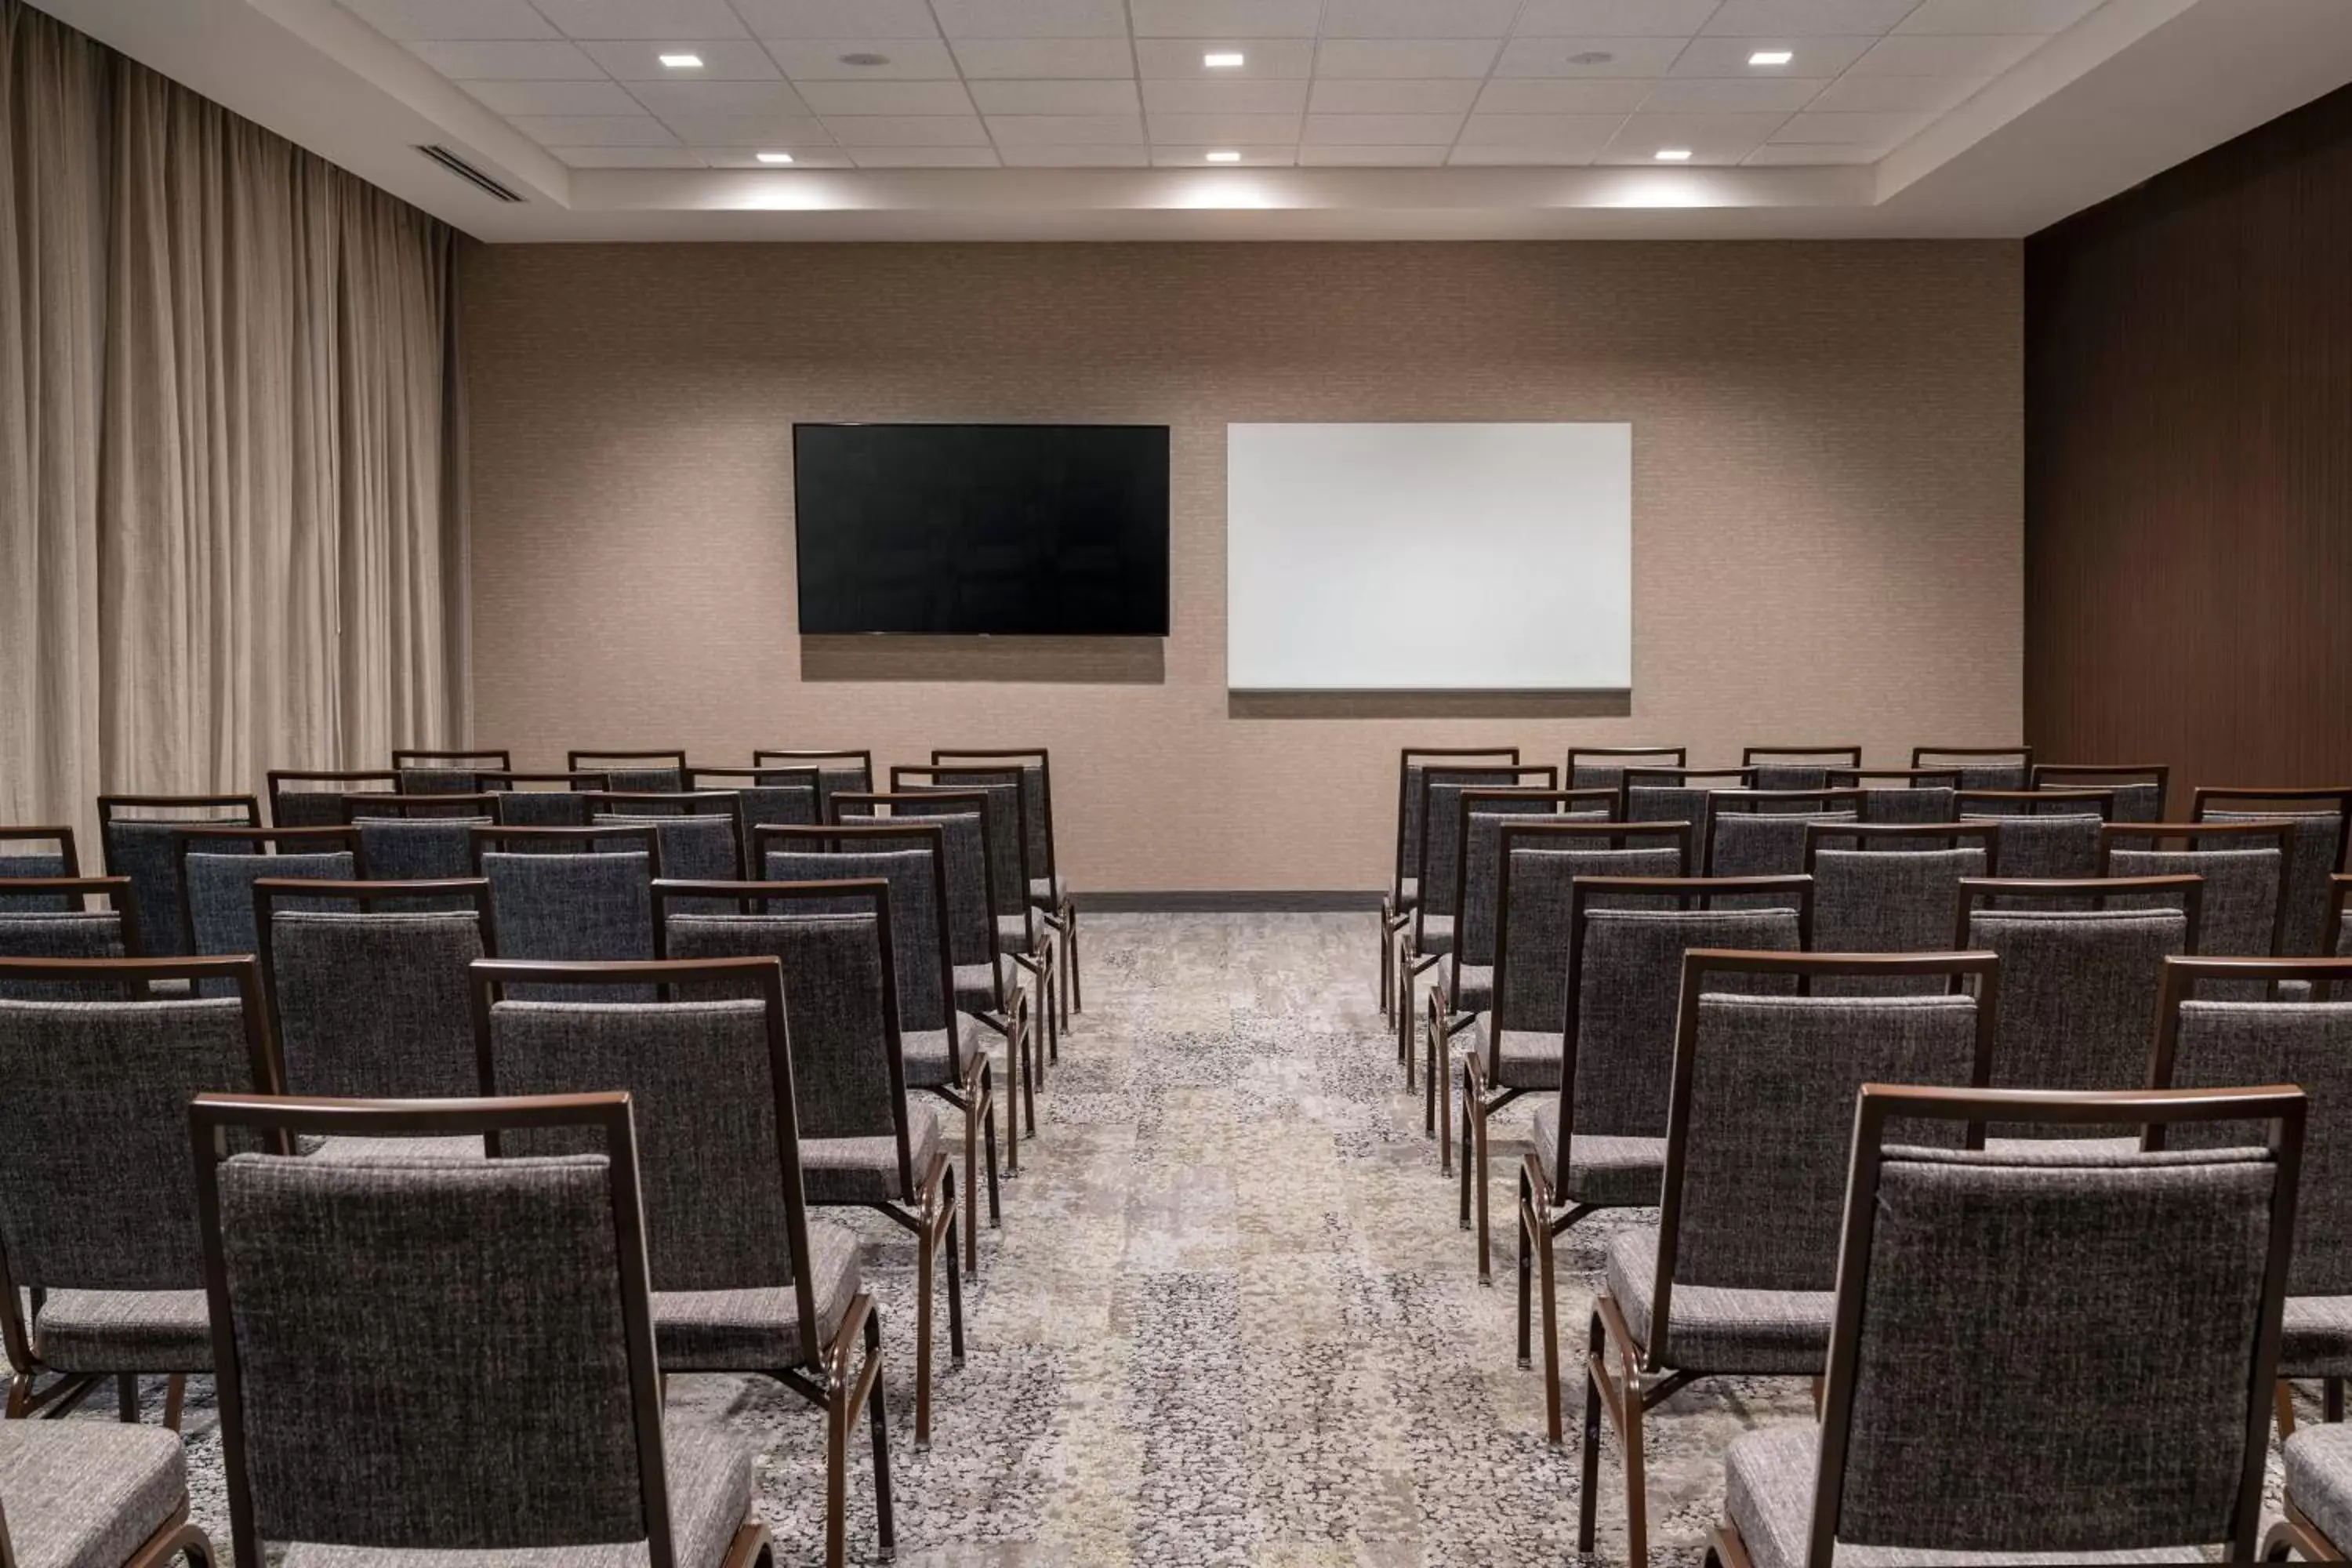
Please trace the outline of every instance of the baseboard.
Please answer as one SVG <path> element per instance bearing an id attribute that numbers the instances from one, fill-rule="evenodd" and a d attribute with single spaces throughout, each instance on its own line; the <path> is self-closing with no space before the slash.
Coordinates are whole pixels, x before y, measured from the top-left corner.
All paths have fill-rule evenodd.
<path id="1" fill-rule="evenodd" d="M 1349 889 L 1278 889 L 1273 890 L 1153 890 L 1076 893 L 1073 899 L 1082 912 L 1302 912 L 1370 911 L 1380 909 L 1382 896 L 1379 891 Z"/>

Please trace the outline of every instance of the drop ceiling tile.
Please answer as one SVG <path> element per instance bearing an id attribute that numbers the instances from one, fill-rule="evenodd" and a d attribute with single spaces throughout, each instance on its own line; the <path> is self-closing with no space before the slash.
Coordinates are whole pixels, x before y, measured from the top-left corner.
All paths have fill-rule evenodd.
<path id="1" fill-rule="evenodd" d="M 697 82 L 777 80 L 782 77 L 774 62 L 759 44 L 749 40 L 698 42 L 666 40 L 657 42 L 601 41 L 582 43 L 579 47 L 616 79 L 625 81 L 687 81 Z M 682 70 L 663 66 L 658 58 L 662 53 L 690 52 L 704 62 L 700 68 Z"/>
<path id="2" fill-rule="evenodd" d="M 1297 162 L 1297 148 L 1293 141 L 1265 145 L 1238 145 L 1230 142 L 1188 145 L 1155 144 L 1152 150 L 1152 164 L 1161 167 L 1190 167 L 1206 170 L 1238 167 L 1294 166 Z M 1238 164 L 1209 164 L 1205 154 L 1212 150 L 1239 153 Z"/>
<path id="3" fill-rule="evenodd" d="M 833 140 L 821 121 L 812 116 L 787 114 L 707 114 L 666 116 L 664 121 L 682 142 L 691 146 L 764 144 L 788 148 L 794 143 L 824 144 Z"/>
<path id="4" fill-rule="evenodd" d="M 1627 117 L 1618 114 L 1494 114 L 1479 112 L 1468 117 L 1457 142 L 1462 148 L 1479 147 L 1544 149 L 1575 158 L 1588 158 L 1605 145 Z"/>
<path id="5" fill-rule="evenodd" d="M 1789 117 L 1779 113 L 1669 114 L 1637 113 L 1627 118 L 1596 160 L 1604 163 L 1654 163 L 1656 152 L 1664 148 L 1686 148 L 1694 153 L 1689 164 L 1735 164 L 1768 139 Z"/>
<path id="6" fill-rule="evenodd" d="M 1272 113 L 1297 115 L 1306 109 L 1310 83 L 1303 79 L 1152 79 L 1141 84 L 1145 106 L 1156 114 L 1182 113 L 1209 114 Z M 1386 85 L 1352 83 L 1348 86 Z"/>
<path id="7" fill-rule="evenodd" d="M 1135 62 L 1143 78 L 1229 79 L 1245 78 L 1306 79 L 1312 73 L 1315 48 L 1312 40 L 1287 38 L 1272 39 L 1229 37 L 1192 41 L 1138 37 L 1134 46 Z M 1202 63 L 1205 52 L 1226 46 L 1244 54 L 1246 63 L 1241 68 L 1208 68 Z"/>
<path id="8" fill-rule="evenodd" d="M 1363 79 L 1417 79 L 1483 77 L 1496 59 L 1497 44 L 1489 39 L 1431 39 L 1416 40 L 1324 38 L 1317 48 L 1316 75 L 1325 77 Z"/>
<path id="9" fill-rule="evenodd" d="M 537 0 L 538 9 L 567 37 L 591 40 L 659 39 L 691 40 L 744 38 L 750 34 L 726 0 Z"/>
<path id="10" fill-rule="evenodd" d="M 1156 144 L 1198 144 L 1221 147 L 1297 142 L 1302 117 L 1289 114 L 1153 114 L 1149 117 L 1151 141 Z"/>
<path id="11" fill-rule="evenodd" d="M 2046 40 L 2035 36 L 1936 36 L 1917 35 L 1884 38 L 1856 62 L 1852 69 L 1861 75 L 1995 75 L 2018 63 Z"/>
<path id="12" fill-rule="evenodd" d="M 1883 35 L 1896 26 L 1916 5 L 1918 0 L 1727 0 L 1702 30 L 1714 36 L 1740 36 L 1762 34 L 1820 35 Z"/>
<path id="13" fill-rule="evenodd" d="M 696 153 L 684 148 L 664 147 L 561 147 L 549 148 L 551 153 L 570 167 L 586 169 L 691 169 L 704 167 L 704 162 Z"/>
<path id="14" fill-rule="evenodd" d="M 1513 31 L 1519 36 L 1686 37 L 1696 33 L 1717 9 L 1720 0 L 1528 0 Z"/>
<path id="15" fill-rule="evenodd" d="M 1691 40 L 1665 75 L 1702 78 L 1781 77 L 1829 79 L 1843 73 L 1880 40 L 1866 36 L 1780 36 L 1700 37 Z M 1752 67 L 1747 62 L 1753 52 L 1770 49 L 1789 50 L 1794 57 L 1789 64 L 1777 67 Z"/>
<path id="16" fill-rule="evenodd" d="M 604 116 L 638 114 L 644 107 L 619 84 L 612 81 L 521 80 L 518 81 L 471 81 L 462 84 L 466 90 L 500 115 Z"/>
<path id="17" fill-rule="evenodd" d="M 347 7 L 380 33 L 399 41 L 532 40 L 559 38 L 562 35 L 525 0 L 343 0 Z"/>
<path id="18" fill-rule="evenodd" d="M 824 127 L 842 145 L 854 149 L 893 147 L 948 147 L 987 144 L 990 138 L 978 116 L 835 116 L 824 119 Z"/>
<path id="19" fill-rule="evenodd" d="M 1450 145 L 1464 122 L 1464 115 L 1458 114 L 1363 114 L 1308 115 L 1302 141 L 1321 145 L 1352 144 Z"/>
<path id="20" fill-rule="evenodd" d="M 1591 163 L 1607 138 L 1605 131 L 1589 142 L 1555 142 L 1547 144 L 1457 143 L 1447 159 L 1450 165 L 1528 166 L 1581 166 Z"/>
<path id="21" fill-rule="evenodd" d="M 1008 144 L 1000 149 L 1001 161 L 1008 167 L 1149 167 L 1150 151 L 1141 145 L 1095 146 L 1042 143 L 1038 144 Z"/>
<path id="22" fill-rule="evenodd" d="M 1130 0 L 1135 36 L 1141 38 L 1235 39 L 1282 37 L 1310 39 L 1316 36 L 1324 0 Z"/>
<path id="23" fill-rule="evenodd" d="M 1926 114 L 1809 112 L 1794 115 L 1767 140 L 1780 144 L 1821 144 L 1869 146 L 1888 150 L 1915 135 L 1934 118 Z"/>
<path id="24" fill-rule="evenodd" d="M 970 115 L 975 108 L 962 83 L 956 81 L 894 80 L 812 81 L 803 84 L 800 94 L 813 111 L 821 115 Z"/>
<path id="25" fill-rule="evenodd" d="M 796 80 L 856 80 L 954 79 L 959 72 L 946 45 L 939 40 L 848 37 L 820 40 L 771 41 L 766 48 L 786 75 Z M 843 64 L 843 56 L 879 55 L 885 62 L 877 66 Z"/>
<path id="26" fill-rule="evenodd" d="M 650 116 L 512 116 L 509 121 L 529 137 L 547 146 L 588 147 L 646 147 L 676 145 L 678 140 L 665 124 Z"/>
<path id="27" fill-rule="evenodd" d="M 1743 162 L 1746 166 L 1812 166 L 1866 164 L 1875 163 L 1882 154 L 1875 150 L 1864 146 L 1827 144 L 1779 144 L 1768 143 L 1755 150 Z"/>
<path id="28" fill-rule="evenodd" d="M 730 148 L 694 148 L 709 167 L 769 170 L 787 174 L 796 170 L 853 167 L 852 159 L 837 146 L 771 142 L 757 145 Z M 790 165 L 771 165 L 759 163 L 758 154 L 763 152 L 789 153 L 793 160 Z"/>
<path id="29" fill-rule="evenodd" d="M 1563 37 L 1511 39 L 1494 68 L 1497 77 L 1570 78 L 1584 77 L 1663 77 L 1685 48 L 1684 39 L 1664 38 Z"/>
<path id="30" fill-rule="evenodd" d="M 1865 76 L 1849 74 L 1831 83 L 1808 108 L 1819 111 L 1946 113 L 1959 105 L 1991 79 L 1984 77 Z"/>
<path id="31" fill-rule="evenodd" d="M 1068 39 L 964 39 L 954 44 L 954 58 L 967 79 L 1109 79 L 1126 76 L 1135 68 L 1129 43 L 1122 38 L 1072 38 Z"/>
<path id="32" fill-rule="evenodd" d="M 1316 82 L 1307 106 L 1311 112 L 1321 114 L 1412 113 L 1465 113 L 1479 96 L 1479 82 L 1469 79 L 1351 80 L 1326 79 Z"/>
<path id="33" fill-rule="evenodd" d="M 985 125 L 999 146 L 1058 144 L 1070 145 L 1143 144 L 1142 116 L 1135 115 L 1008 115 L 989 117 Z"/>
<path id="34" fill-rule="evenodd" d="M 813 109 L 793 87 L 782 80 L 763 81 L 647 80 L 631 83 L 628 89 L 646 110 L 665 118 L 676 115 L 755 114 L 809 115 Z"/>
<path id="35" fill-rule="evenodd" d="M 1655 86 L 1654 79 L 1625 78 L 1590 78 L 1565 79 L 1526 78 L 1496 78 L 1486 82 L 1475 106 L 1481 114 L 1503 113 L 1623 114 L 1638 109 Z"/>
<path id="36" fill-rule="evenodd" d="M 1807 107 L 1827 84 L 1816 79 L 1776 77 L 1743 79 L 1669 78 L 1658 82 L 1640 106 L 1644 112 L 1794 111 Z"/>
<path id="37" fill-rule="evenodd" d="M 863 169 L 998 167 L 1001 163 L 993 147 L 986 145 L 950 145 L 932 147 L 866 147 L 855 149 L 849 153 L 856 166 Z"/>
<path id="38" fill-rule="evenodd" d="M 1445 163 L 1448 148 L 1443 143 L 1424 145 L 1302 145 L 1297 161 L 1303 166 L 1351 166 L 1392 167 L 1439 166 Z"/>
<path id="39" fill-rule="evenodd" d="M 734 0 L 735 8 L 755 37 L 764 39 L 822 39 L 845 37 L 913 38 L 938 37 L 939 31 L 926 0 Z"/>
<path id="40" fill-rule="evenodd" d="M 1325 0 L 1320 34 L 1325 38 L 1373 37 L 1499 37 L 1510 31 L 1520 0 Z"/>
<path id="41" fill-rule="evenodd" d="M 943 31 L 952 39 L 996 37 L 1128 37 L 1128 28 L 1123 0 L 932 0 L 932 8 Z"/>
<path id="42" fill-rule="evenodd" d="M 1922 4 L 1894 30 L 1897 35 L 2054 34 L 2073 26 L 2098 6 L 2102 0 L 1923 0 Z"/>
<path id="43" fill-rule="evenodd" d="M 1134 80 L 978 80 L 971 83 L 971 97 L 984 114 L 1134 114 L 1143 107 Z"/>
<path id="44" fill-rule="evenodd" d="M 435 42 L 408 45 L 410 51 L 432 68 L 455 80 L 490 79 L 508 81 L 534 80 L 607 80 L 608 73 L 577 46 L 568 42 Z"/>

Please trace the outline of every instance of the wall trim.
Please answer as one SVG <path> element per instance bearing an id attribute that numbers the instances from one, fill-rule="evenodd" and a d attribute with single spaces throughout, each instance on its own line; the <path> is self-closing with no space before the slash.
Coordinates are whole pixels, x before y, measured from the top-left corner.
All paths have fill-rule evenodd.
<path id="1" fill-rule="evenodd" d="M 1380 909 L 1382 894 L 1377 890 L 1333 889 L 1214 890 L 1144 890 L 1073 894 L 1074 900 L 1083 912 L 1305 912 L 1371 911 Z"/>

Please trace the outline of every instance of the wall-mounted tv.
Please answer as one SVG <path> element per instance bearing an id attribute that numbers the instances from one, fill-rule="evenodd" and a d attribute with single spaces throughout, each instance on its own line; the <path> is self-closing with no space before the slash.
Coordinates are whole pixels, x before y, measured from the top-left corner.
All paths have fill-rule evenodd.
<path id="1" fill-rule="evenodd" d="M 794 428 L 799 626 L 803 634 L 1166 636 L 1169 629 L 1169 430 L 1163 426 L 799 424 Z"/>

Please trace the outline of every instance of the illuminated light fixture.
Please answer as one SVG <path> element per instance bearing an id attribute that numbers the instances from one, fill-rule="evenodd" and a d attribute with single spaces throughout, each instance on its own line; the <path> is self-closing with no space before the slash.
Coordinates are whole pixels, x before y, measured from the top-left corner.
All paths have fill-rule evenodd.
<path id="1" fill-rule="evenodd" d="M 1244 67 L 1246 56 L 1234 50 L 1205 53 L 1202 61 L 1204 68 L 1215 69 L 1235 68 Z"/>
<path id="2" fill-rule="evenodd" d="M 702 68 L 704 62 L 698 55 L 691 53 L 665 53 L 657 56 L 660 65 L 670 69 L 696 69 Z"/>
<path id="3" fill-rule="evenodd" d="M 1753 52 L 1748 58 L 1748 64 L 1752 67 L 1786 66 L 1793 60 L 1793 51 L 1787 49 L 1769 49 Z"/>
<path id="4" fill-rule="evenodd" d="M 1223 150 L 1205 153 L 1205 161 L 1214 163 L 1239 163 L 1242 155 L 1238 151 Z"/>
<path id="5" fill-rule="evenodd" d="M 755 154 L 756 159 L 759 163 L 775 165 L 790 164 L 794 162 L 793 155 L 787 153 L 776 152 L 761 152 Z"/>
<path id="6" fill-rule="evenodd" d="M 1685 148 L 1659 149 L 1654 155 L 1655 161 L 1665 162 L 1687 162 L 1693 157 L 1692 150 Z"/>

